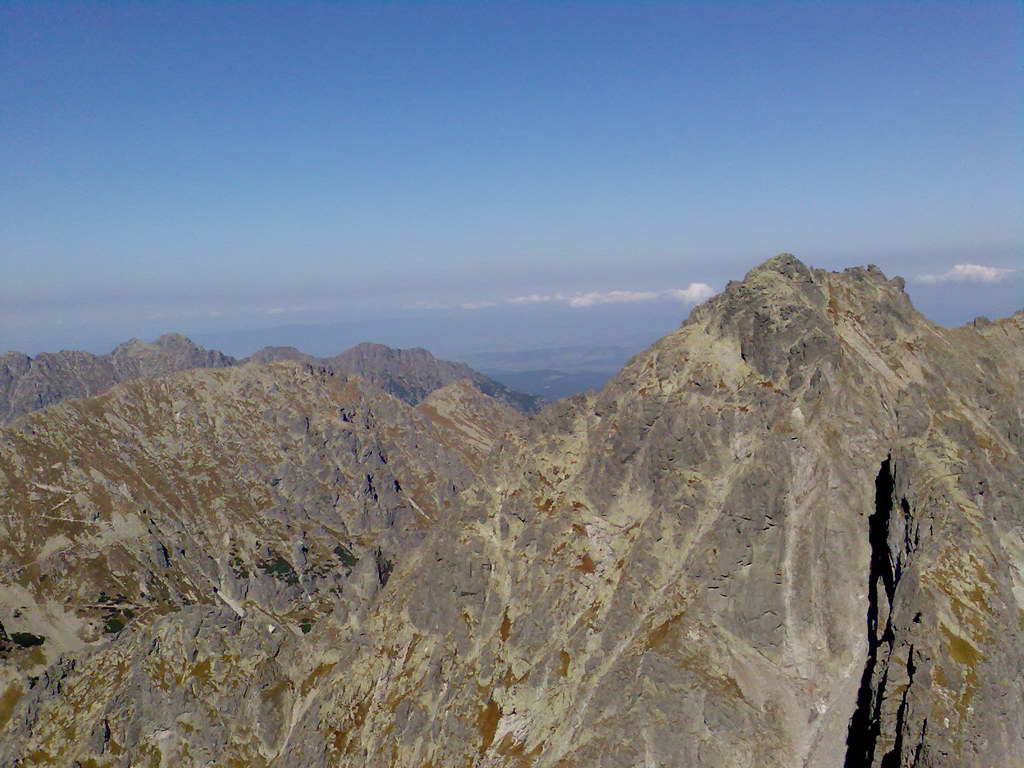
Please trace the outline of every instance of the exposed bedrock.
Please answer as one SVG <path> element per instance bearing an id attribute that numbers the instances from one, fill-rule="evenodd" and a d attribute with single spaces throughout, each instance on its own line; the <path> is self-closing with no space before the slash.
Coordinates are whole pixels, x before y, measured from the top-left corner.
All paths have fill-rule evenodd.
<path id="1" fill-rule="evenodd" d="M 430 394 L 413 407 L 358 378 L 295 362 L 201 371 L 116 387 L 100 398 L 70 402 L 21 419 L 0 433 L 3 508 L 3 627 L 30 645 L 0 641 L 0 764 L 80 765 L 446 766 L 555 766 L 972 767 L 1024 765 L 1024 422 L 1024 315 L 956 329 L 939 328 L 915 312 L 901 285 L 872 267 L 825 273 L 784 254 L 766 262 L 695 310 L 681 327 L 635 358 L 600 392 L 554 403 L 529 420 L 462 379 Z"/>

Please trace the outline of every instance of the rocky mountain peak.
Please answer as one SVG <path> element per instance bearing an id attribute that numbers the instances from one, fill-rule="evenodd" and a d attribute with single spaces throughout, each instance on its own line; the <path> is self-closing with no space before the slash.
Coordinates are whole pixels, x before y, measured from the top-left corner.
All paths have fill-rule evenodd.
<path id="1" fill-rule="evenodd" d="M 487 395 L 502 400 L 518 410 L 528 413 L 535 412 L 544 402 L 542 398 L 515 392 L 506 386 L 475 371 L 464 363 L 439 360 L 423 348 L 397 349 L 374 343 L 363 343 L 324 361 L 335 369 L 356 372 L 400 399 L 413 404 L 418 403 L 433 391 L 456 381 L 467 379 L 478 389 Z"/>
<path id="2" fill-rule="evenodd" d="M 82 351 L 66 350 L 56 353 L 43 353 L 33 358 L 12 351 L 0 357 L 0 422 L 6 422 L 30 412 L 70 398 L 95 395 L 122 381 L 145 376 L 159 376 L 175 371 L 201 367 L 224 367 L 236 364 L 234 359 L 215 350 L 206 350 L 180 334 L 166 334 L 150 344 L 135 338 L 123 343 L 104 356 Z"/>
<path id="3" fill-rule="evenodd" d="M 269 362 L 281 360 L 299 360 L 322 366 L 335 372 L 357 374 L 411 405 L 416 405 L 433 392 L 456 381 L 467 380 L 478 391 L 497 399 L 524 413 L 535 413 L 544 402 L 543 398 L 516 392 L 504 385 L 479 373 L 463 363 L 440 360 L 423 348 L 396 349 L 379 343 L 365 342 L 331 357 L 324 358 L 308 355 L 292 347 L 265 347 L 249 357 L 249 362 Z"/>
<path id="4" fill-rule="evenodd" d="M 340 354 L 349 358 L 371 357 L 391 359 L 437 360 L 428 350 L 417 347 L 400 349 L 373 342 L 363 342 Z"/>
<path id="5" fill-rule="evenodd" d="M 750 270 L 745 277 L 746 282 L 756 280 L 759 275 L 776 274 L 788 279 L 800 282 L 813 282 L 813 271 L 791 253 L 781 253 L 764 261 Z"/>
<path id="6" fill-rule="evenodd" d="M 248 361 L 261 363 L 285 360 L 308 361 L 314 359 L 292 346 L 268 346 L 259 350 L 249 357 Z"/>
<path id="7" fill-rule="evenodd" d="M 120 345 L 111 352 L 110 359 L 120 380 L 144 376 L 159 376 L 173 371 L 202 367 L 226 367 L 237 363 L 235 359 L 215 350 L 207 350 L 180 334 L 166 333 L 150 344 L 134 339 Z"/>
<path id="8" fill-rule="evenodd" d="M 193 348 L 200 348 L 192 340 L 181 334 L 173 332 L 169 332 L 160 336 L 154 343 L 156 346 L 167 347 L 173 346 Z"/>
<path id="9" fill-rule="evenodd" d="M 152 342 L 146 342 L 137 338 L 133 338 L 117 346 L 111 354 L 116 356 L 152 350 L 161 350 L 167 352 L 177 351 L 192 352 L 198 351 L 202 352 L 206 351 L 190 339 L 183 335 L 175 333 L 165 333 Z"/>
<path id="10" fill-rule="evenodd" d="M 764 375 L 774 378 L 795 373 L 821 358 L 830 356 L 835 360 L 841 349 L 841 338 L 869 337 L 886 347 L 901 336 L 914 336 L 934 327 L 914 309 L 901 278 L 888 279 L 876 266 L 857 267 L 838 272 L 810 269 L 790 254 L 781 254 L 752 269 L 742 281 L 729 283 L 722 292 L 696 308 L 682 327 L 697 326 L 735 345 L 742 361 Z M 807 378 L 805 369 L 799 376 L 801 382 Z"/>
<path id="11" fill-rule="evenodd" d="M 118 383 L 138 378 L 161 377 L 173 372 L 198 368 L 223 368 L 241 362 L 216 350 L 207 350 L 181 334 L 167 333 L 150 343 L 134 338 L 119 345 L 107 356 L 78 351 L 40 354 L 34 359 L 17 352 L 9 352 L 0 357 L 0 423 L 67 399 L 95 395 Z M 331 358 L 317 358 L 290 347 L 265 347 L 247 359 L 256 364 L 288 360 L 318 365 L 337 372 L 358 374 L 382 387 L 410 404 L 415 404 L 436 389 L 463 378 L 471 380 L 478 389 L 524 412 L 536 412 L 543 399 L 518 393 L 462 364 L 439 360 L 424 349 L 393 349 L 382 344 L 365 343 Z"/>

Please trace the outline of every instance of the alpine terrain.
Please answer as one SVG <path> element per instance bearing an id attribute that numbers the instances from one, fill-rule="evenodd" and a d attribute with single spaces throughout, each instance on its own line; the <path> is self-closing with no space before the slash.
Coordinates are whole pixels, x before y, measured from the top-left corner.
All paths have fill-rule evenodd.
<path id="1" fill-rule="evenodd" d="M 1024 766 L 1024 313 L 948 330 L 916 313 L 899 278 L 888 279 L 874 266 L 828 273 L 781 254 L 693 310 L 681 327 L 629 362 L 603 389 L 543 407 L 462 366 L 434 361 L 426 352 L 365 345 L 327 360 L 276 347 L 242 362 L 198 348 L 161 358 L 160 345 L 182 348 L 182 336 L 89 359 L 3 357 L 0 447 L 0 766 L 144 766 L 664 768 L 725 766 L 895 768 Z"/>

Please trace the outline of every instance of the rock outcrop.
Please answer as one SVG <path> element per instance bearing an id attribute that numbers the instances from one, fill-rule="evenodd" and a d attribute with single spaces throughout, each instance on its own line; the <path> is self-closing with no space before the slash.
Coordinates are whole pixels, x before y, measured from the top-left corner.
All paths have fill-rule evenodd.
<path id="1" fill-rule="evenodd" d="M 221 368 L 237 364 L 235 359 L 216 350 L 207 350 L 179 334 L 169 333 L 163 335 L 153 342 L 147 343 L 134 338 L 121 344 L 108 356 L 120 382 L 136 378 L 161 376 L 169 373 L 197 368 Z"/>
<path id="2" fill-rule="evenodd" d="M 164 375 L 176 371 L 204 367 L 218 368 L 236 364 L 234 359 L 217 351 L 204 349 L 180 334 L 166 334 L 150 344 L 134 339 L 120 345 L 107 355 L 96 355 L 81 351 L 63 351 L 55 353 L 43 353 L 33 358 L 18 352 L 8 352 L 0 356 L 0 424 L 18 417 L 69 398 L 80 398 L 99 394 L 117 383 L 140 377 Z"/>
<path id="3" fill-rule="evenodd" d="M 415 405 L 432 392 L 456 381 L 467 380 L 481 392 L 504 402 L 523 413 L 535 413 L 546 401 L 542 398 L 517 392 L 461 363 L 439 360 L 424 349 L 395 349 L 380 344 L 364 343 L 330 358 L 317 358 L 290 347 L 265 347 L 242 362 L 216 350 L 207 350 L 180 334 L 168 333 L 149 343 L 134 339 L 121 344 L 107 355 L 96 355 L 82 351 L 43 353 L 33 358 L 18 352 L 0 354 L 0 424 L 70 398 L 82 398 L 102 393 L 115 384 L 139 378 L 160 377 L 174 372 L 202 368 L 222 368 L 245 362 L 263 363 L 290 360 L 326 368 L 336 373 L 358 375 L 411 405 Z"/>
<path id="4" fill-rule="evenodd" d="M 287 360 L 299 360 L 327 367 L 337 372 L 357 374 L 407 403 L 415 405 L 434 391 L 454 382 L 466 380 L 483 393 L 502 401 L 523 413 L 534 413 L 547 402 L 542 398 L 517 392 L 461 363 L 439 360 L 426 350 L 421 348 L 397 349 L 380 344 L 364 342 L 331 358 L 316 358 L 305 354 L 293 347 L 267 347 L 256 352 L 249 360 L 260 362 Z"/>
<path id="5" fill-rule="evenodd" d="M 15 422 L 0 439 L 4 525 L 0 619 L 8 635 L 0 685 L 0 763 L 53 765 L 484 766 L 971 766 L 1024 765 L 1024 312 L 992 323 L 944 330 L 915 312 L 902 286 L 873 268 L 824 273 L 785 255 L 770 260 L 693 311 L 682 327 L 633 359 L 599 394 L 554 403 L 528 422 L 461 382 L 408 406 L 369 383 L 296 362 L 184 374 L 120 386 L 102 397 L 63 405 Z M 111 630 L 103 605 L 134 612 Z"/>
<path id="6" fill-rule="evenodd" d="M 190 654 L 206 643 L 238 653 L 242 691 L 254 669 L 278 686 L 286 679 L 276 658 L 289 637 L 300 638 L 338 620 L 353 625 L 409 548 L 449 514 L 461 488 L 471 486 L 492 444 L 524 421 L 519 413 L 461 383 L 434 393 L 421 412 L 364 381 L 298 362 L 195 371 L 120 385 L 93 399 L 71 400 L 22 419 L 0 434 L 0 530 L 0 617 L 13 638 L 32 636 L 36 643 L 4 649 L 0 701 L 37 700 L 41 710 L 75 708 L 77 698 L 51 697 L 50 676 L 60 675 L 60 690 L 87 691 L 88 706 L 99 689 L 121 702 L 137 696 L 132 712 L 182 712 L 200 705 L 194 697 L 172 691 L 182 661 L 169 650 Z M 121 691 L 111 683 L 106 664 L 126 670 L 160 669 L 161 680 L 133 682 Z M 17 751 L 28 733 L 14 723 L 0 740 L 0 756 Z M 232 712 L 234 687 L 219 697 L 204 696 L 205 707 Z M 461 410 L 486 417 L 486 427 L 467 435 Z M 169 709 L 159 701 L 163 691 L 173 699 Z M 13 712 L 0 710 L 0 721 L 9 721 Z M 104 715 L 104 732 L 115 720 Z"/>

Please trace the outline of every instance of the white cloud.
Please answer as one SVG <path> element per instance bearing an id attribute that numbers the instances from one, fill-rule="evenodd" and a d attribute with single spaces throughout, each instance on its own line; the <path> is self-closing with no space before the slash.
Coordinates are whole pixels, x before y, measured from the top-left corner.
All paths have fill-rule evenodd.
<path id="1" fill-rule="evenodd" d="M 640 302 L 669 299 L 691 304 L 695 304 L 714 295 L 715 291 L 710 285 L 703 283 L 690 283 L 686 288 L 649 291 L 616 290 L 604 292 L 590 292 L 568 296 L 561 294 L 546 296 L 519 297 L 508 301 L 516 304 L 535 303 L 542 301 L 563 301 L 573 308 L 582 308 L 596 305 Z"/>
<path id="2" fill-rule="evenodd" d="M 570 298 L 568 302 L 571 307 L 585 307 L 597 304 L 628 303 L 652 300 L 658 298 L 659 292 L 649 292 L 616 290 L 607 292 L 590 292 Z"/>
<path id="3" fill-rule="evenodd" d="M 694 304 L 699 303 L 715 295 L 716 291 L 709 285 L 705 283 L 700 283 L 692 282 L 684 289 L 670 289 L 664 292 L 671 297 L 681 302 Z"/>
<path id="4" fill-rule="evenodd" d="M 919 275 L 918 280 L 927 283 L 934 283 L 952 281 L 962 282 L 967 281 L 974 282 L 997 283 L 1018 270 L 1010 268 L 999 268 L 969 263 L 967 264 L 957 264 L 945 273 L 937 274 Z"/>
<path id="5" fill-rule="evenodd" d="M 603 304 L 613 304 L 665 300 L 673 300 L 688 304 L 696 304 L 714 295 L 716 292 L 709 284 L 693 282 L 684 288 L 673 288 L 654 291 L 635 291 L 629 290 L 595 291 L 569 294 L 560 292 L 549 294 L 530 294 L 512 297 L 497 301 L 487 300 L 469 301 L 456 304 L 434 301 L 421 301 L 408 305 L 408 309 L 427 310 L 450 309 L 456 307 L 466 310 L 473 310 L 497 306 L 501 304 L 523 306 L 551 303 L 560 303 L 575 308 L 582 308 Z"/>
<path id="6" fill-rule="evenodd" d="M 542 295 L 534 294 L 510 298 L 505 300 L 506 303 L 522 305 L 551 302 L 552 301 L 560 301 L 566 298 L 561 293 L 549 295 Z"/>

